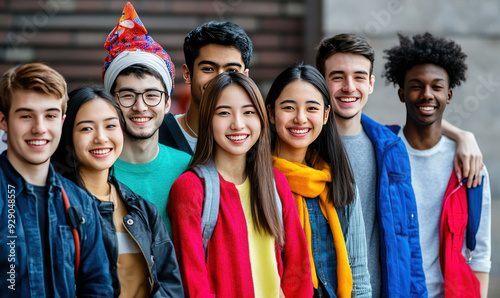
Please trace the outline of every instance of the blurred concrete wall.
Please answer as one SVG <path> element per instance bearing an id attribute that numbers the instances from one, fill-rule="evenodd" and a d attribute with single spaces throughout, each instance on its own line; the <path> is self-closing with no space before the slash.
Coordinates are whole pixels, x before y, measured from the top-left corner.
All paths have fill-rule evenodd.
<path id="1" fill-rule="evenodd" d="M 385 62 L 383 50 L 398 44 L 397 32 L 407 35 L 411 35 L 426 32 L 452 39 L 461 45 L 467 56 L 468 71 L 466 83 L 454 90 L 454 96 L 445 113 L 445 119 L 462 128 L 473 132 L 480 145 L 490 176 L 493 197 L 500 197 L 500 183 L 495 183 L 500 175 L 500 156 L 498 149 L 500 142 L 500 61 L 500 1 L 476 0 L 438 0 L 434 1 L 398 0 L 323 0 L 323 37 L 346 32 L 358 34 L 366 38 L 376 51 L 374 74 L 376 78 L 375 89 L 364 111 L 378 121 L 385 124 L 405 124 L 405 108 L 397 97 L 396 88 L 391 85 L 387 86 L 381 75 Z"/>

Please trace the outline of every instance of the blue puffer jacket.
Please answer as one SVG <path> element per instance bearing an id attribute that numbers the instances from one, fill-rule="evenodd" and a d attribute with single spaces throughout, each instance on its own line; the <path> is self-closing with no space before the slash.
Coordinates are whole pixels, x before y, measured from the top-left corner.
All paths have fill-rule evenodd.
<path id="1" fill-rule="evenodd" d="M 32 186 L 28 184 L 12 166 L 4 153 L 0 157 L 0 269 L 1 273 L 0 284 L 1 297 L 45 297 L 45 287 L 43 270 L 48 268 L 43 265 L 52 265 L 50 268 L 52 275 L 54 297 L 112 297 L 113 293 L 108 261 L 101 234 L 101 227 L 94 201 L 88 194 L 71 182 L 56 173 L 51 164 L 47 179 L 48 195 L 48 210 L 47 217 L 49 228 L 50 252 L 51 260 L 44 263 L 37 214 L 37 205 Z M 81 206 L 85 221 L 80 246 L 80 265 L 77 279 L 75 277 L 75 246 L 72 232 L 67 220 L 63 202 L 61 188 L 64 188 L 71 206 Z"/>
<path id="2" fill-rule="evenodd" d="M 366 133 L 373 143 L 377 160 L 378 175 L 377 180 L 377 213 L 380 229 L 380 256 L 382 276 L 382 297 L 428 297 L 425 281 L 419 238 L 419 231 L 416 201 L 411 182 L 411 171 L 409 159 L 405 146 L 401 139 L 386 127 L 376 122 L 365 115 L 362 115 L 361 122 Z"/>

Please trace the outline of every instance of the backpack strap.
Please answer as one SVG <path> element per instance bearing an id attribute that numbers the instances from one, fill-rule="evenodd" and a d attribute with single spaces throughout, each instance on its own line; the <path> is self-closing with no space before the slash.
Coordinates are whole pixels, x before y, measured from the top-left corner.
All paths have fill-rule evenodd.
<path id="1" fill-rule="evenodd" d="M 276 182 L 274 178 L 273 179 L 273 183 L 275 195 L 276 204 L 279 218 L 280 218 L 280 220 L 282 228 L 283 228 L 283 210 L 282 205 L 279 194 L 277 190 Z"/>
<path id="2" fill-rule="evenodd" d="M 205 194 L 203 202 L 203 208 L 201 222 L 203 244 L 206 258 L 206 254 L 208 242 L 211 238 L 217 221 L 220 202 L 220 186 L 219 175 L 213 161 L 209 160 L 206 164 L 194 166 L 193 170 L 198 176 L 201 179 L 205 180 L 204 186 L 205 190 Z"/>
<path id="3" fill-rule="evenodd" d="M 179 125 L 173 114 L 169 113 L 165 115 L 164 120 L 161 125 L 159 129 L 159 143 L 185 152 L 190 155 L 194 154 Z"/>
<path id="4" fill-rule="evenodd" d="M 481 218 L 482 207 L 483 191 L 483 185 L 481 184 L 474 188 L 467 188 L 468 219 L 466 233 L 466 240 L 467 252 L 469 255 L 469 259 L 476 246 L 476 236 L 479 226 Z M 461 183 L 465 184 L 465 180 Z M 485 178 L 483 176 L 481 179 Z"/>
<path id="5" fill-rule="evenodd" d="M 77 279 L 80 265 L 80 238 L 79 234 L 82 234 L 81 230 L 81 226 L 86 222 L 83 216 L 83 212 L 80 206 L 70 206 L 69 200 L 63 187 L 61 187 L 61 190 L 66 213 L 69 222 L 71 227 L 75 245 L 75 276 Z"/>
<path id="6" fill-rule="evenodd" d="M 201 220 L 202 236 L 205 255 L 205 261 L 206 261 L 208 241 L 211 239 L 217 222 L 220 202 L 220 182 L 218 173 L 213 160 L 209 160 L 206 164 L 201 164 L 194 167 L 193 171 L 197 174 L 200 179 L 204 179 L 204 189 L 205 195 L 204 195 L 202 216 Z M 283 214 L 282 205 L 275 181 L 273 178 L 273 183 L 277 208 L 282 227 L 283 227 Z"/>

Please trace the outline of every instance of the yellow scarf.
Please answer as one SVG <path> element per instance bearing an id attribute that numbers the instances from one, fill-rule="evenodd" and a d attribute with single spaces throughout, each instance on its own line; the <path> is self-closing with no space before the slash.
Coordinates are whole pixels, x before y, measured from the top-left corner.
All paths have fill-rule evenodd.
<path id="1" fill-rule="evenodd" d="M 277 157 L 273 157 L 274 167 L 283 173 L 287 179 L 294 197 L 299 216 L 308 244 L 313 284 L 314 288 L 318 288 L 318 281 L 312 254 L 311 231 L 307 206 L 304 198 L 315 198 L 319 196 L 319 201 L 322 213 L 328 221 L 332 232 L 337 258 L 337 277 L 338 283 L 337 296 L 341 298 L 347 297 L 351 297 L 352 286 L 353 282 L 344 239 L 342 231 L 336 210 L 332 203 L 327 200 L 328 191 L 327 182 L 331 182 L 332 179 L 329 165 L 318 156 L 312 164 L 314 168 L 298 163 L 288 161 Z"/>

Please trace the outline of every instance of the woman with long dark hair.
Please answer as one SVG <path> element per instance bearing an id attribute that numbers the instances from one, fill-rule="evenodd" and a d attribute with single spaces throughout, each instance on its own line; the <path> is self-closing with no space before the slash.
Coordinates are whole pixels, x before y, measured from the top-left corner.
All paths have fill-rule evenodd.
<path id="1" fill-rule="evenodd" d="M 328 88 L 321 74 L 313 66 L 298 64 L 286 69 L 275 79 L 266 99 L 266 105 L 272 125 L 272 148 L 274 167 L 282 172 L 287 178 L 290 186 L 309 247 L 312 277 L 315 294 L 320 297 L 350 297 L 353 291 L 357 297 L 371 297 L 371 290 L 367 262 L 365 233 L 360 202 L 356 195 L 355 181 L 340 137 L 337 131 Z"/>
<path id="2" fill-rule="evenodd" d="M 144 297 L 148 296 L 163 297 L 182 297 L 183 291 L 178 267 L 173 246 L 163 222 L 155 206 L 134 193 L 112 176 L 112 166 L 121 153 L 123 146 L 123 127 L 125 122 L 118 104 L 110 94 L 100 87 L 84 87 L 70 93 L 66 115 L 60 144 L 53 158 L 55 167 L 65 176 L 89 192 L 95 197 L 101 220 L 103 238 L 110 264 L 115 297 Z"/>
<path id="3" fill-rule="evenodd" d="M 225 72 L 213 79 L 205 89 L 200 105 L 199 139 L 190 169 L 176 180 L 171 189 L 167 211 L 172 223 L 173 237 L 186 294 L 191 297 L 283 297 L 312 297 L 312 291 L 306 243 L 288 185 L 284 176 L 272 167 L 269 125 L 262 96 L 254 82 L 243 74 Z M 203 202 L 212 186 L 207 178 L 201 179 L 194 171 L 197 167 L 214 164 L 216 171 L 216 180 L 219 184 L 220 195 L 216 198 L 219 203 L 216 225 L 206 247 L 202 235 L 202 214 L 207 206 Z M 275 195 L 274 181 L 279 198 Z"/>

